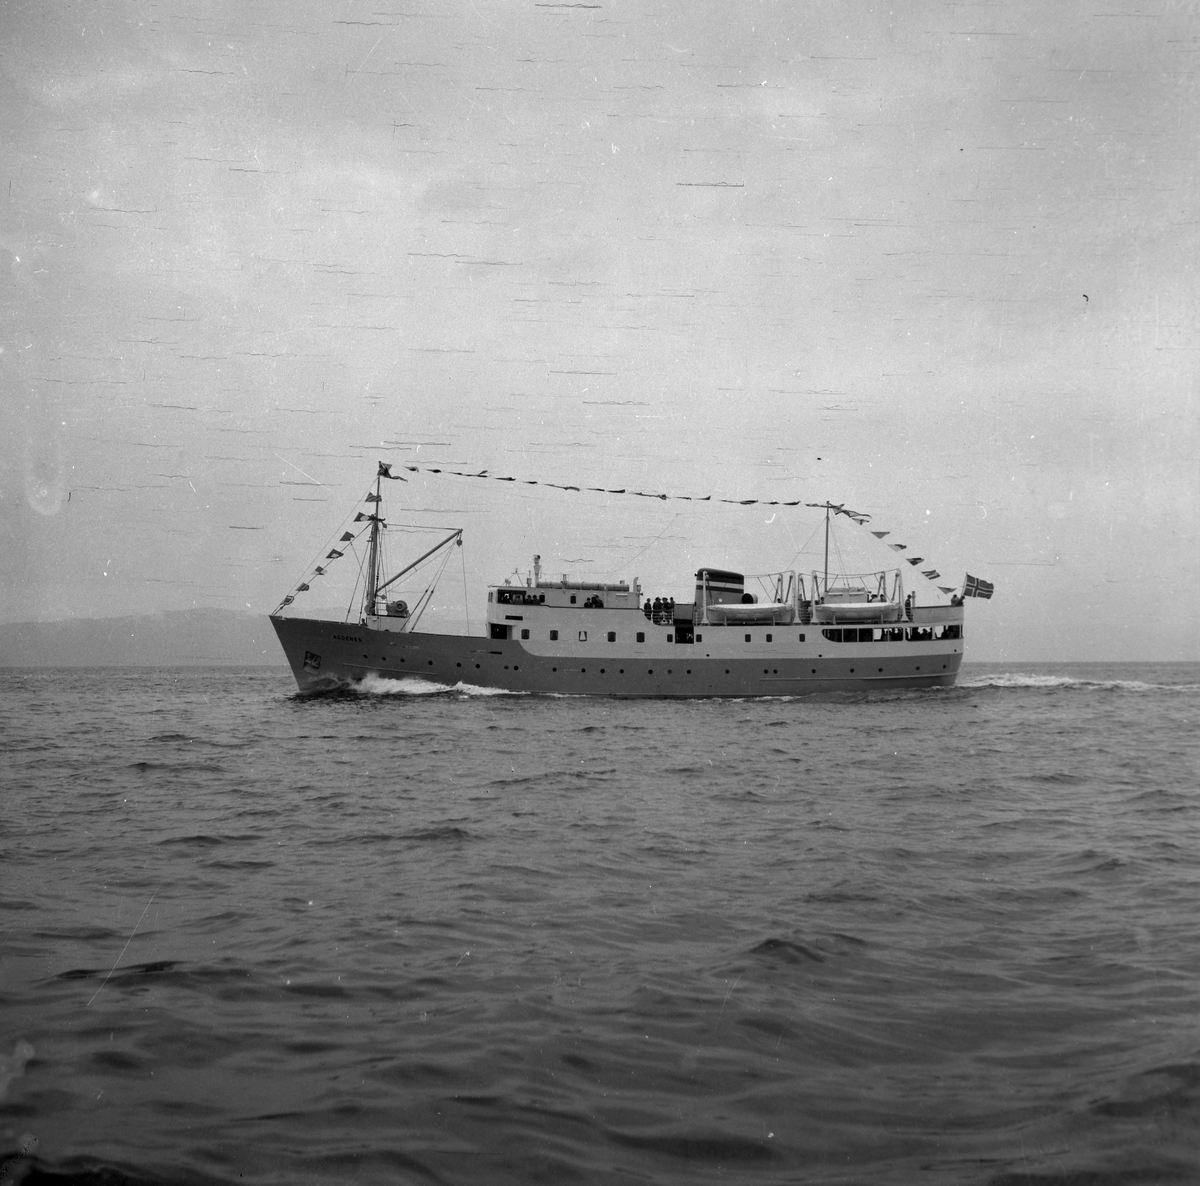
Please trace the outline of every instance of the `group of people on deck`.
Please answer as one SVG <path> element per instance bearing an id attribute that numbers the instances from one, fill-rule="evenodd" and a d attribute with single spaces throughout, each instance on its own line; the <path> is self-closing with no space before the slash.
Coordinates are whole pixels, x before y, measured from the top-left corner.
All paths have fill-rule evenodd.
<path id="1" fill-rule="evenodd" d="M 657 624 L 670 624 L 674 621 L 675 603 L 674 598 L 663 598 L 657 597 L 652 600 L 647 599 L 643 608 L 643 612 L 646 618 Z"/>

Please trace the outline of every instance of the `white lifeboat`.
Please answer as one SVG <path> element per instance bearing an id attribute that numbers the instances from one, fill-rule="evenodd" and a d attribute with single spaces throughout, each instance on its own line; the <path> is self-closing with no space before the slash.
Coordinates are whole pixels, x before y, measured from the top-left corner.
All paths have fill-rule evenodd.
<path id="1" fill-rule="evenodd" d="M 766 624 L 791 624 L 795 619 L 795 607 L 791 604 L 776 602 L 760 603 L 709 603 L 706 608 L 708 623 L 715 625 Z"/>
<path id="2" fill-rule="evenodd" d="M 902 602 L 895 600 L 886 600 L 876 595 L 871 595 L 861 586 L 829 589 L 824 598 L 813 607 L 813 621 L 820 623 L 876 621 L 898 621 L 902 615 Z"/>

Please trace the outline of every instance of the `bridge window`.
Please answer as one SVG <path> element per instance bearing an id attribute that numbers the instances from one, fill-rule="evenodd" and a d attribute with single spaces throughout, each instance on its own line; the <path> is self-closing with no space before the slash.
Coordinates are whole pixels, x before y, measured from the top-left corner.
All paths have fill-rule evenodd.
<path id="1" fill-rule="evenodd" d="M 578 632 L 578 640 L 581 642 L 587 642 L 587 631 L 582 630 Z"/>
<path id="2" fill-rule="evenodd" d="M 607 634 L 607 640 L 610 642 L 616 642 L 616 631 L 608 631 Z"/>
<path id="3" fill-rule="evenodd" d="M 520 635 L 521 639 L 528 640 L 530 636 L 530 632 L 529 629 L 522 629 Z"/>
<path id="4" fill-rule="evenodd" d="M 551 641 L 557 641 L 559 638 L 559 634 L 558 630 L 551 629 L 549 633 L 549 637 Z"/>
<path id="5" fill-rule="evenodd" d="M 749 644 L 752 640 L 752 635 L 747 633 L 744 637 L 744 641 Z"/>
<path id="6" fill-rule="evenodd" d="M 636 632 L 636 641 L 639 643 L 645 643 L 645 632 Z"/>

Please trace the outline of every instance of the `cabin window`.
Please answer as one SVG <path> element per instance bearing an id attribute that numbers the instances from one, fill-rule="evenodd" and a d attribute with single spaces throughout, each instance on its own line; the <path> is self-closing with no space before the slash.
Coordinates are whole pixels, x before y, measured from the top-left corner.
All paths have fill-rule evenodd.
<path id="1" fill-rule="evenodd" d="M 570 595 L 570 604 L 576 604 L 577 599 L 575 594 Z"/>
<path id="2" fill-rule="evenodd" d="M 530 632 L 529 629 L 522 629 L 520 636 L 522 640 L 528 640 L 530 636 Z"/>
<path id="3" fill-rule="evenodd" d="M 488 601 L 489 603 L 493 602 L 494 598 L 494 591 L 489 591 L 488 596 Z"/>
<path id="4" fill-rule="evenodd" d="M 695 636 L 695 642 L 702 642 L 702 634 L 698 633 Z"/>
<path id="5" fill-rule="evenodd" d="M 508 639 L 510 636 L 510 627 L 504 624 L 492 623 L 490 626 L 490 637 L 493 639 Z"/>
<path id="6" fill-rule="evenodd" d="M 799 642 L 803 643 L 805 640 L 805 633 L 800 633 L 798 637 Z"/>
<path id="7" fill-rule="evenodd" d="M 674 643 L 674 634 L 669 632 L 666 636 L 666 643 Z"/>
<path id="8" fill-rule="evenodd" d="M 578 632 L 578 640 L 581 642 L 587 642 L 587 633 L 584 629 Z"/>
<path id="9" fill-rule="evenodd" d="M 834 629 L 825 629 L 821 632 L 825 638 L 830 641 L 838 642 L 842 642 L 842 631 L 839 627 Z"/>
<path id="10" fill-rule="evenodd" d="M 616 631 L 608 631 L 607 634 L 607 640 L 610 642 L 616 642 Z"/>
<path id="11" fill-rule="evenodd" d="M 773 641 L 773 635 L 770 633 L 766 633 L 765 639 L 768 643 Z"/>
<path id="12" fill-rule="evenodd" d="M 551 629 L 549 633 L 549 637 L 551 641 L 557 641 L 559 637 L 559 631 Z"/>
<path id="13" fill-rule="evenodd" d="M 636 637 L 636 641 L 639 643 L 645 643 L 645 636 L 644 632 L 637 632 Z"/>
<path id="14" fill-rule="evenodd" d="M 746 634 L 744 637 L 744 641 L 749 644 L 752 640 L 751 634 Z"/>

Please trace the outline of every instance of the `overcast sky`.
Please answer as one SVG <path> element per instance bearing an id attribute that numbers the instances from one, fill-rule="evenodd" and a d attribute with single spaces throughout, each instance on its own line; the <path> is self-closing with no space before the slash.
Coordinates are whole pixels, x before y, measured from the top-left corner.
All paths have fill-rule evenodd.
<path id="1" fill-rule="evenodd" d="M 0 612 L 9 621 L 217 606 L 267 613 L 310 570 L 372 482 L 377 458 L 565 483 L 723 497 L 846 502 L 956 585 L 967 571 L 995 582 L 995 599 L 969 605 L 969 659 L 1200 658 L 1200 488 L 1197 144 L 1200 20 L 1184 0 L 885 4 L 378 0 L 80 3 L 0 0 L 3 315 Z M 756 572 L 816 563 L 817 512 L 638 499 L 412 474 L 389 488 L 389 519 L 466 528 L 438 607 L 461 619 L 464 587 L 476 630 L 485 586 L 540 555 L 550 573 L 602 579 L 640 576 L 647 591 L 686 599 L 699 564 Z"/>

